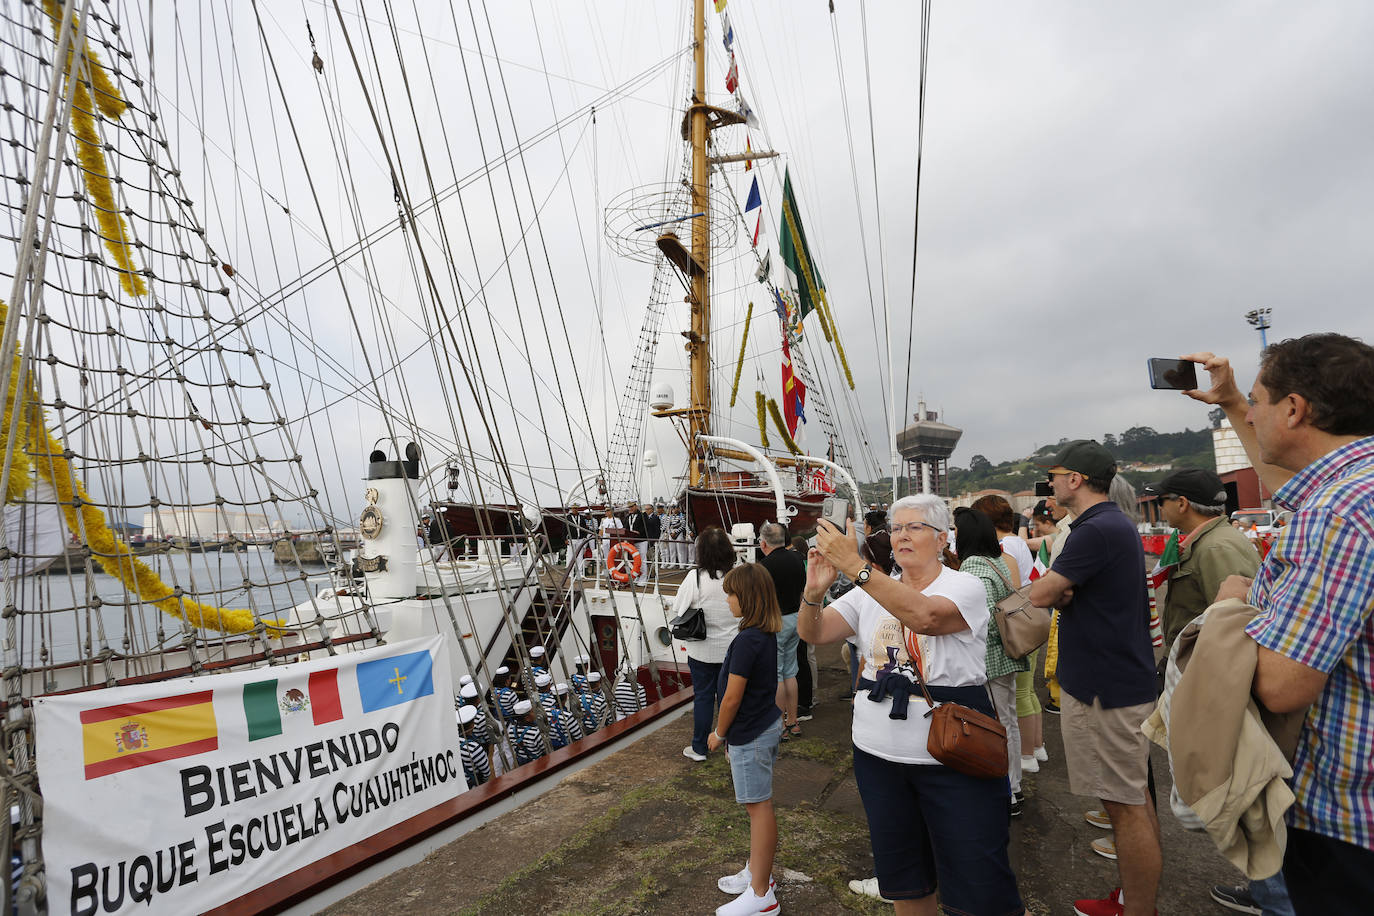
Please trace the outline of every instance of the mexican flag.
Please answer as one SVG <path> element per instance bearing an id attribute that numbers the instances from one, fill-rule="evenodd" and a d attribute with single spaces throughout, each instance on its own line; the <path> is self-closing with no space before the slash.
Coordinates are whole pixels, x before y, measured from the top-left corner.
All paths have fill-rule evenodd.
<path id="1" fill-rule="evenodd" d="M 1029 573 L 1029 579 L 1033 581 L 1041 577 L 1047 570 L 1050 564 L 1050 552 L 1047 541 L 1042 540 L 1039 550 L 1036 556 L 1031 570 Z"/>
<path id="2" fill-rule="evenodd" d="M 1147 574 L 1146 581 L 1150 588 L 1156 589 L 1167 580 L 1170 571 L 1179 564 L 1179 540 L 1177 528 L 1171 534 L 1163 552 L 1153 570 Z"/>

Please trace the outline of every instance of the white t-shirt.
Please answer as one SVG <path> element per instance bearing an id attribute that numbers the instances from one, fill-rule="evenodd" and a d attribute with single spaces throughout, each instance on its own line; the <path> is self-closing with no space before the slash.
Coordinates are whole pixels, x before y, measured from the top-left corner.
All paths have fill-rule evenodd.
<path id="1" fill-rule="evenodd" d="M 1001 538 L 1000 543 L 1004 552 L 1016 561 L 1021 578 L 1020 586 L 1024 586 L 1030 582 L 1029 576 L 1034 562 L 1028 546 L 1022 538 L 1013 534 Z"/>
<path id="2" fill-rule="evenodd" d="M 989 618 L 985 589 L 979 578 L 943 567 L 940 575 L 921 592 L 928 596 L 942 596 L 953 602 L 969 627 L 966 631 L 940 636 L 917 635 L 927 684 L 934 686 L 965 686 L 986 684 L 986 635 Z M 929 709 L 916 687 L 905 720 L 890 719 L 890 701 L 871 702 L 865 689 L 859 692 L 854 701 L 852 739 L 857 748 L 881 758 L 900 763 L 937 764 L 927 751 L 929 720 L 923 714 Z M 879 668 L 892 664 L 911 664 L 900 622 L 857 586 L 831 604 L 856 633 L 863 664 L 860 676 L 874 681 Z"/>

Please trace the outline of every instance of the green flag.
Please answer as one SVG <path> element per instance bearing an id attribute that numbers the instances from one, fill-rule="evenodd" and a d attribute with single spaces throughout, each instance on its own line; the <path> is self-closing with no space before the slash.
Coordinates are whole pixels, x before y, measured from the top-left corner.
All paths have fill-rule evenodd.
<path id="1" fill-rule="evenodd" d="M 802 319 L 818 306 L 824 294 L 824 286 L 812 259 L 790 181 L 790 173 L 785 171 L 783 195 L 782 220 L 779 232 L 779 248 L 784 267 L 790 275 L 791 285 L 796 292 L 799 305 L 798 320 Z"/>

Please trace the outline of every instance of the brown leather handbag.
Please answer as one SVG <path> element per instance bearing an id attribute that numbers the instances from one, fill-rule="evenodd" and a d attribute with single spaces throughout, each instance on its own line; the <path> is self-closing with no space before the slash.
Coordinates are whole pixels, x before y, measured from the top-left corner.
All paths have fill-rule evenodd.
<path id="1" fill-rule="evenodd" d="M 1008 771 L 1008 750 L 1006 730 L 997 719 L 965 706 L 950 701 L 936 705 L 928 691 L 919 662 L 915 666 L 918 684 L 931 710 L 925 714 L 931 720 L 926 750 L 940 763 L 966 775 L 987 779 L 1006 778 Z"/>

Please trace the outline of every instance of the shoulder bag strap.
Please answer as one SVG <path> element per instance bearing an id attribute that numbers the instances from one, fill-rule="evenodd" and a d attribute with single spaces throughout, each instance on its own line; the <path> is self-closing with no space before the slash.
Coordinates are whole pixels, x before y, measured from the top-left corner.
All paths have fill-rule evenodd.
<path id="1" fill-rule="evenodd" d="M 934 710 L 935 704 L 926 685 L 923 673 L 921 659 L 917 656 L 912 658 L 913 664 L 917 679 L 917 683 L 928 705 Z M 903 623 L 902 626 L 903 642 L 906 643 L 908 630 Z M 917 635 L 912 631 L 912 635 Z"/>

